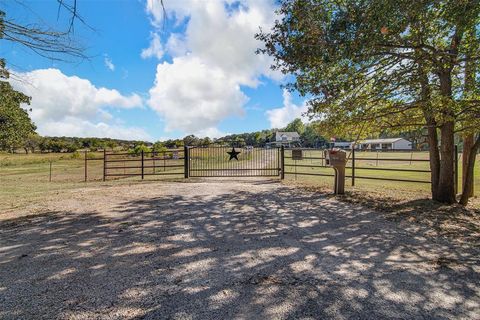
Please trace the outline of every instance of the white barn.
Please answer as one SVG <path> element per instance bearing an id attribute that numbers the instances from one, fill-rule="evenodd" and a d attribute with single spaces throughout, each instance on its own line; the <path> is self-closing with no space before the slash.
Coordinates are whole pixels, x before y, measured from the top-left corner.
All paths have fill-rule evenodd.
<path id="1" fill-rule="evenodd" d="M 352 142 L 336 142 L 336 141 L 332 143 L 334 148 L 346 149 L 350 149 L 352 144 Z"/>
<path id="2" fill-rule="evenodd" d="M 371 139 L 359 141 L 355 147 L 356 149 L 367 150 L 412 150 L 412 143 L 404 138 L 386 138 L 384 139 Z"/>

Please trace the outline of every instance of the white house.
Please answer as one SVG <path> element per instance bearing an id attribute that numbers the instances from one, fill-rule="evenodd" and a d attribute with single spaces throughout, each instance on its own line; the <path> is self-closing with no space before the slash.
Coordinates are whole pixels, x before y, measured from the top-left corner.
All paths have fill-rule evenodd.
<path id="1" fill-rule="evenodd" d="M 285 132 L 277 131 L 276 134 L 275 139 L 275 143 L 273 144 L 280 145 L 285 145 L 289 146 L 297 144 L 300 142 L 300 135 L 296 132 Z"/>
<path id="2" fill-rule="evenodd" d="M 373 139 L 363 140 L 358 142 L 355 147 L 356 149 L 367 150 L 412 150 L 412 143 L 404 138 L 386 138 L 384 139 Z"/>

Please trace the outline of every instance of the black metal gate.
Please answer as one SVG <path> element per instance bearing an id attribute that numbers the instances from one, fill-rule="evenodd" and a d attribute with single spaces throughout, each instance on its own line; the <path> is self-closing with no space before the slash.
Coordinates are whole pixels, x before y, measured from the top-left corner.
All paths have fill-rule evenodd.
<path id="1" fill-rule="evenodd" d="M 208 146 L 200 147 L 188 147 L 188 172 L 185 176 L 196 177 L 275 177 L 281 176 L 281 169 L 282 161 L 281 148 L 275 147 L 263 147 L 259 148 L 249 147 Z"/>

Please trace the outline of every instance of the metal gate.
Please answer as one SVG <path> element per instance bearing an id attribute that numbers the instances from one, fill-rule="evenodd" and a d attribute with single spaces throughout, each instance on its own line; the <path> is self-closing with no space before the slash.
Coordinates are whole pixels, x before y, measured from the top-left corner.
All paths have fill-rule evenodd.
<path id="1" fill-rule="evenodd" d="M 188 147 L 188 172 L 185 176 L 196 177 L 276 177 L 281 176 L 282 152 L 281 148 L 275 147 L 270 148 L 266 147 L 257 148 L 251 147 L 208 146 L 201 147 Z"/>

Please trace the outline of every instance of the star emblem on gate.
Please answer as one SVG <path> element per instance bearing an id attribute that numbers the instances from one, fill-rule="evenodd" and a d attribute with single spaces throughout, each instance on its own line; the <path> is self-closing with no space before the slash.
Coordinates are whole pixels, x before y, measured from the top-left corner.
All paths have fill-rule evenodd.
<path id="1" fill-rule="evenodd" d="M 236 151 L 234 147 L 233 146 L 231 151 L 227 152 L 230 156 L 229 161 L 233 159 L 239 160 L 238 158 L 238 154 L 242 153 L 237 151 Z"/>

